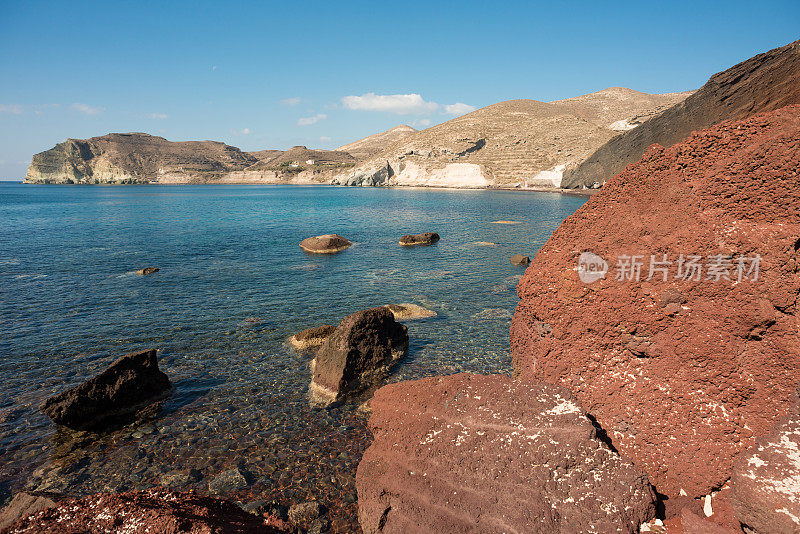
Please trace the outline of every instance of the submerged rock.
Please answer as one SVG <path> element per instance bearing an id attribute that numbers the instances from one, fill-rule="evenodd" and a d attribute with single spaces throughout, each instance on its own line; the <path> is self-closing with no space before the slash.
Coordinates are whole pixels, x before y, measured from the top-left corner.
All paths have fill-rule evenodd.
<path id="1" fill-rule="evenodd" d="M 147 267 L 137 271 L 137 274 L 143 275 L 147 275 L 155 273 L 159 271 L 160 271 L 160 269 L 156 267 Z"/>
<path id="2" fill-rule="evenodd" d="M 747 527 L 749 532 L 761 534 L 786 534 L 800 532 L 800 410 L 795 409 L 793 413 L 781 422 L 773 433 L 757 439 L 750 449 L 741 454 L 737 461 L 731 480 L 732 493 L 731 500 L 737 519 Z"/>
<path id="3" fill-rule="evenodd" d="M 529 256 L 525 256 L 520 254 L 514 254 L 510 259 L 510 263 L 514 265 L 521 266 L 525 266 L 530 264 L 531 260 Z"/>
<path id="4" fill-rule="evenodd" d="M 599 439 L 592 423 L 566 388 L 544 384 L 518 381 L 502 375 L 494 376 L 459 374 L 390 384 L 379 389 L 371 401 L 372 413 L 369 424 L 375 439 L 358 465 L 356 478 L 360 523 L 364 533 L 454 532 L 586 532 L 591 524 L 594 532 L 636 533 L 640 523 L 655 517 L 655 497 L 643 472 L 618 456 Z"/>
<path id="5" fill-rule="evenodd" d="M 437 316 L 437 313 L 418 305 L 409 303 L 402 303 L 400 304 L 390 304 L 385 306 L 393 315 L 396 320 L 410 320 L 428 318 Z"/>
<path id="6" fill-rule="evenodd" d="M 289 343 L 298 350 L 307 350 L 316 348 L 322 345 L 327 338 L 334 332 L 335 327 L 331 325 L 321 325 L 323 326 L 309 328 L 295 334 L 288 339 Z"/>
<path id="7" fill-rule="evenodd" d="M 641 160 L 610 181 L 579 210 L 566 219 L 537 254 L 518 286 L 519 303 L 511 327 L 511 349 L 516 375 L 567 386 L 592 413 L 621 454 L 646 470 L 658 491 L 672 498 L 683 492 L 699 498 L 724 485 L 731 475 L 735 457 L 792 408 L 800 369 L 800 317 L 796 314 L 800 282 L 796 269 L 800 261 L 800 106 L 792 106 L 737 122 L 727 122 L 698 133 L 669 148 L 655 147 Z M 591 273 L 578 270 L 580 260 L 599 268 Z"/>
<path id="8" fill-rule="evenodd" d="M 247 475 L 241 470 L 236 467 L 220 473 L 208 483 L 209 491 L 213 494 L 225 494 L 237 490 L 246 488 L 249 484 Z"/>
<path id="9" fill-rule="evenodd" d="M 267 524 L 264 519 L 246 512 L 231 502 L 211 497 L 201 496 L 194 492 L 176 492 L 160 489 L 122 493 L 99 494 L 77 499 L 69 499 L 17 521 L 9 527 L 8 532 L 37 534 L 44 532 L 55 534 L 92 533 L 96 532 L 141 533 L 147 532 L 200 534 L 217 533 L 236 534 L 263 533 L 267 534 L 280 532 Z"/>
<path id="10" fill-rule="evenodd" d="M 312 501 L 308 501 L 306 502 L 293 505 L 289 508 L 288 513 L 289 520 L 298 527 L 304 529 L 309 529 L 314 522 L 321 516 L 323 510 L 319 503 Z"/>
<path id="11" fill-rule="evenodd" d="M 346 249 L 352 245 L 352 242 L 336 234 L 329 234 L 307 238 L 301 242 L 299 246 L 305 251 L 310 253 L 325 254 L 337 253 Z"/>
<path id="12" fill-rule="evenodd" d="M 140 412 L 167 398 L 173 389 L 170 379 L 159 369 L 156 348 L 146 351 L 130 353 L 119 358 L 103 372 L 79 385 L 47 399 L 40 408 L 47 416 L 57 424 L 78 430 L 97 430 L 106 427 L 129 422 Z"/>
<path id="13" fill-rule="evenodd" d="M 393 314 L 385 306 L 355 313 L 346 317 L 320 348 L 311 365 L 313 376 L 309 389 L 312 402 L 318 405 L 329 405 L 350 395 L 362 392 L 370 388 L 387 375 L 392 364 L 405 355 L 408 347 L 408 334 L 405 326 L 395 321 Z"/>
<path id="14" fill-rule="evenodd" d="M 405 235 L 400 238 L 399 244 L 404 246 L 425 245 L 429 245 L 437 242 L 440 240 L 440 236 L 436 233 L 432 232 L 427 232 L 425 233 L 410 235 Z"/>

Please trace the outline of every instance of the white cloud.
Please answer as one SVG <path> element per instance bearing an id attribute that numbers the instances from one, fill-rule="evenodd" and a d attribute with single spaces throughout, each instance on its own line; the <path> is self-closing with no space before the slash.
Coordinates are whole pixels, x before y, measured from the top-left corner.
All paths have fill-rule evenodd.
<path id="1" fill-rule="evenodd" d="M 301 103 L 301 99 L 298 97 L 290 97 L 292 98 L 287 98 L 280 101 L 281 104 L 285 106 L 295 106 Z"/>
<path id="2" fill-rule="evenodd" d="M 217 66 L 216 65 L 212 65 L 211 69 L 212 71 L 216 71 L 217 70 Z"/>
<path id="3" fill-rule="evenodd" d="M 445 113 L 452 115 L 462 115 L 470 112 L 475 110 L 476 108 L 473 106 L 459 102 L 454 104 L 448 105 L 445 106 Z"/>
<path id="4" fill-rule="evenodd" d="M 6 113 L 13 114 L 17 115 L 22 113 L 22 107 L 19 105 L 13 104 L 15 105 L 8 105 L 0 104 L 0 113 Z"/>
<path id="5" fill-rule="evenodd" d="M 390 112 L 400 114 L 424 114 L 436 111 L 441 106 L 434 102 L 427 102 L 418 94 L 410 94 L 378 95 L 370 92 L 360 96 L 356 96 L 352 95 L 343 97 L 341 100 L 344 107 L 353 110 L 360 110 Z"/>
<path id="6" fill-rule="evenodd" d="M 297 123 L 300 126 L 306 126 L 315 124 L 318 122 L 327 118 L 327 114 L 321 114 L 321 113 L 312 117 L 300 118 Z"/>
<path id="7" fill-rule="evenodd" d="M 92 106 L 82 103 L 74 103 L 70 106 L 73 109 L 87 115 L 96 115 L 102 113 L 105 108 Z"/>
<path id="8" fill-rule="evenodd" d="M 325 142 L 329 142 L 332 140 L 331 137 L 325 136 L 321 136 L 319 139 L 319 141 L 325 143 Z"/>
<path id="9" fill-rule="evenodd" d="M 168 115 L 163 113 L 151 113 L 146 116 L 151 119 L 156 119 L 163 120 L 168 118 Z"/>
<path id="10" fill-rule="evenodd" d="M 431 125 L 431 120 L 429 119 L 418 119 L 414 121 L 413 120 L 412 125 L 413 127 L 418 129 L 421 128 L 426 128 Z"/>
<path id="11" fill-rule="evenodd" d="M 239 136 L 248 135 L 252 132 L 249 128 L 244 128 L 240 130 L 231 130 L 231 134 L 235 136 Z"/>

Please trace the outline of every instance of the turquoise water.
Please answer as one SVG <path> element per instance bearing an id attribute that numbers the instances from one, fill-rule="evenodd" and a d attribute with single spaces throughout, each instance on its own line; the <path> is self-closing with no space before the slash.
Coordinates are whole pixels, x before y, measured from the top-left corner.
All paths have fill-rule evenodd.
<path id="1" fill-rule="evenodd" d="M 511 369 L 507 330 L 517 301 L 514 290 L 523 270 L 507 262 L 515 252 L 533 256 L 561 221 L 584 203 L 584 198 L 545 193 L 296 186 L 133 186 L 85 187 L 2 184 L 0 190 L 0 483 L 8 490 L 27 484 L 75 494 L 153 486 L 166 470 L 192 467 L 203 477 L 191 487 L 205 488 L 210 477 L 235 464 L 249 472 L 253 483 L 233 496 L 244 500 L 267 496 L 294 502 L 313 495 L 331 505 L 335 531 L 353 528 L 354 469 L 369 438 L 364 418 L 351 404 L 331 410 L 314 410 L 307 405 L 308 358 L 285 346 L 287 336 L 319 324 L 336 324 L 348 313 L 382 304 L 412 302 L 434 310 L 437 318 L 407 322 L 411 343 L 408 357 L 398 366 L 390 381 L 463 371 L 505 373 Z M 125 352 L 152 347 L 161 348 L 160 363 L 177 388 L 157 422 L 100 436 L 59 432 L 35 407 L 46 397 L 84 380 Z M 335 232 L 355 242 L 346 252 L 330 256 L 307 255 L 297 245 L 304 237 Z M 401 234 L 437 231 L 442 240 L 432 247 L 399 247 Z M 145 266 L 158 266 L 161 272 L 143 277 L 134 272 Z M 514 225 L 492 224 L 497 220 L 519 221 Z"/>

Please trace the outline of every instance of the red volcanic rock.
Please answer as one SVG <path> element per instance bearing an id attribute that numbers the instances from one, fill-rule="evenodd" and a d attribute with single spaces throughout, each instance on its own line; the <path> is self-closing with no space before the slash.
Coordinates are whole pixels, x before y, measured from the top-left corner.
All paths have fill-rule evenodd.
<path id="1" fill-rule="evenodd" d="M 759 438 L 754 445 L 739 457 L 731 481 L 732 491 L 731 502 L 738 518 L 752 532 L 763 534 L 786 534 L 800 532 L 800 411 L 796 410 L 782 422 L 771 435 Z"/>
<path id="2" fill-rule="evenodd" d="M 12 500 L 0 512 L 0 529 L 5 528 L 20 518 L 25 517 L 44 509 L 56 506 L 56 502 L 47 497 L 20 492 L 16 494 Z"/>
<path id="3" fill-rule="evenodd" d="M 791 406 L 800 370 L 800 339 L 797 313 L 800 277 L 800 106 L 792 106 L 737 122 L 722 123 L 669 148 L 653 146 L 641 160 L 616 177 L 558 228 L 530 265 L 517 288 L 520 300 L 510 329 L 515 375 L 566 386 L 598 421 L 622 456 L 642 467 L 661 494 L 677 497 L 681 489 L 698 498 L 721 486 L 731 475 L 734 457 L 754 442 L 755 437 L 770 431 Z M 578 257 L 589 251 L 607 260 L 609 273 L 590 284 L 580 280 L 583 274 L 602 273 L 602 269 L 577 271 Z M 625 255 L 644 255 L 641 280 L 617 280 L 617 262 Z M 680 255 L 701 255 L 702 280 L 677 279 Z M 758 280 L 751 274 L 738 281 L 736 258 L 761 256 Z M 732 256 L 734 264 L 719 281 L 705 279 L 718 254 Z M 651 255 L 661 262 L 665 253 L 670 261 L 666 282 L 658 270 L 649 281 Z M 596 258 L 586 265 L 603 266 Z M 743 275 L 753 263 L 745 261 Z"/>
<path id="4" fill-rule="evenodd" d="M 358 466 L 356 478 L 360 523 L 364 533 L 557 532 L 638 533 L 639 524 L 655 516 L 655 498 L 645 475 L 599 441 L 592 424 L 567 389 L 546 384 L 518 381 L 502 375 L 459 374 L 391 384 L 380 388 L 372 398 L 370 425 L 374 439 Z"/>
<path id="5" fill-rule="evenodd" d="M 267 525 L 264 519 L 244 511 L 234 504 L 224 500 L 201 496 L 193 492 L 180 493 L 163 490 L 149 490 L 116 494 L 102 494 L 59 502 L 57 506 L 43 510 L 17 521 L 5 530 L 4 534 L 42 533 L 55 534 L 66 534 L 104 532 L 111 532 L 135 534 L 153 533 L 166 534 L 188 533 L 205 534 L 225 534 L 274 533 L 279 531 Z"/>

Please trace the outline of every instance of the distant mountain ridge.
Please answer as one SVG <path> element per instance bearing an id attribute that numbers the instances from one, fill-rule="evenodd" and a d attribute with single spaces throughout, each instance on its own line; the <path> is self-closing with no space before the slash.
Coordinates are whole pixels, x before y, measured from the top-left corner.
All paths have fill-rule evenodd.
<path id="1" fill-rule="evenodd" d="M 339 147 L 335 150 L 347 152 L 354 156 L 357 160 L 364 160 L 378 153 L 388 145 L 406 138 L 419 132 L 414 128 L 407 125 L 399 125 L 387 131 L 371 135 L 345 145 Z"/>
<path id="2" fill-rule="evenodd" d="M 604 143 L 624 130 L 633 128 L 684 99 L 690 92 L 653 95 L 624 88 L 614 87 L 586 95 L 552 102 L 520 99 L 502 102 L 488 106 L 403 138 L 391 144 L 350 171 L 340 173 L 333 182 L 345 185 L 399 185 L 461 187 L 559 187 L 562 173 L 566 167 L 578 164 Z"/>
<path id="3" fill-rule="evenodd" d="M 693 131 L 702 130 L 725 120 L 739 120 L 760 112 L 775 110 L 788 105 L 800 103 L 800 40 L 755 56 L 711 77 L 703 87 L 680 103 L 640 127 L 610 140 L 573 169 L 567 169 L 561 186 L 571 188 L 596 187 L 620 172 L 628 165 L 637 162 L 651 144 L 657 143 L 667 147 L 684 139 Z"/>

